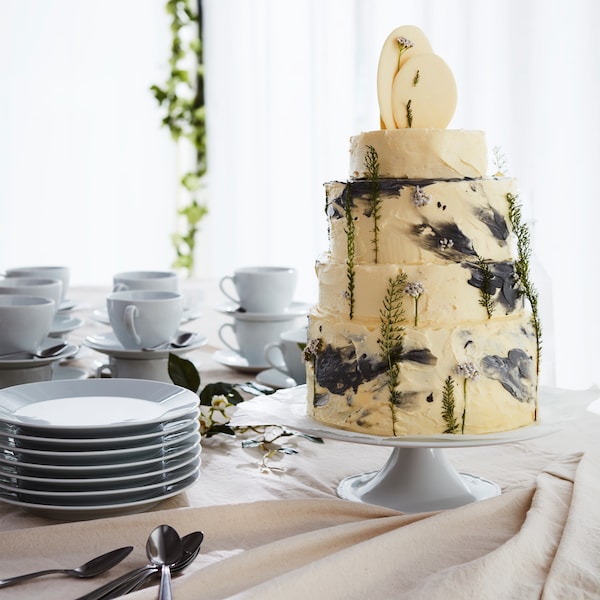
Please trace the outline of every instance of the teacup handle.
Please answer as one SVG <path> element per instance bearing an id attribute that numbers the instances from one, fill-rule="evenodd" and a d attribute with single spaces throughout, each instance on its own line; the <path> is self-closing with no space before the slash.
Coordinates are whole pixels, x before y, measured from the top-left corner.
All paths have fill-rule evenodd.
<path id="1" fill-rule="evenodd" d="M 120 282 L 116 282 L 113 287 L 113 292 L 127 291 L 128 289 L 127 285 L 124 283 Z"/>
<path id="2" fill-rule="evenodd" d="M 219 285 L 221 292 L 229 299 L 237 304 L 241 303 L 239 299 L 231 295 L 225 288 L 225 284 L 228 280 L 231 284 L 235 286 L 235 282 L 232 276 L 227 275 L 221 278 Z"/>
<path id="3" fill-rule="evenodd" d="M 136 330 L 135 325 L 135 319 L 138 314 L 138 310 L 137 306 L 133 305 L 129 305 L 125 308 L 124 315 L 124 323 L 126 328 L 129 333 L 134 339 L 136 344 L 139 345 L 141 344 L 141 339 Z"/>
<path id="4" fill-rule="evenodd" d="M 241 350 L 235 347 L 228 342 L 224 337 L 223 332 L 227 329 L 231 329 L 235 336 L 235 329 L 233 324 L 229 323 L 225 323 L 220 326 L 218 331 L 218 335 L 222 343 L 228 348 L 234 352 L 242 356 Z"/>
<path id="5" fill-rule="evenodd" d="M 97 368 L 96 371 L 96 378 L 100 378 L 107 377 L 114 378 L 115 376 L 113 372 L 112 365 L 108 364 L 103 364 Z"/>
<path id="6" fill-rule="evenodd" d="M 264 351 L 264 356 L 266 361 L 269 366 L 286 375 L 290 375 L 289 374 L 285 366 L 285 363 L 280 343 L 278 342 L 271 342 L 265 346 Z M 273 357 L 274 350 L 281 358 L 281 360 L 277 362 Z"/>

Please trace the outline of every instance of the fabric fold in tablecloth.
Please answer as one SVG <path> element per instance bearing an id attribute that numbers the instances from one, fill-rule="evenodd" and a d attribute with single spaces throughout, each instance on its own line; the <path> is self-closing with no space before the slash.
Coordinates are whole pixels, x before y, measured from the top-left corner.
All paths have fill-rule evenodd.
<path id="1" fill-rule="evenodd" d="M 285 500 L 200 508 L 185 508 L 102 520 L 62 524 L 0 534 L 2 575 L 14 573 L 42 549 L 59 554 L 69 551 L 74 566 L 83 549 L 107 549 L 130 543 L 137 547 L 130 557 L 107 575 L 91 582 L 52 578 L 52 586 L 39 582 L 12 588 L 10 598 L 74 598 L 126 570 L 144 562 L 143 546 L 150 529 L 163 522 L 173 525 L 183 534 L 199 528 L 206 533 L 201 555 L 185 573 L 172 581 L 176 600 L 238 598 L 277 599 L 312 598 L 376 599 L 380 598 L 441 599 L 533 599 L 596 598 L 600 596 L 600 548 L 599 461 L 597 456 L 576 454 L 558 459 L 539 474 L 534 488 L 509 491 L 497 497 L 444 512 L 406 515 L 384 508 L 333 499 Z M 155 588 L 137 591 L 131 600 L 156 598 Z"/>

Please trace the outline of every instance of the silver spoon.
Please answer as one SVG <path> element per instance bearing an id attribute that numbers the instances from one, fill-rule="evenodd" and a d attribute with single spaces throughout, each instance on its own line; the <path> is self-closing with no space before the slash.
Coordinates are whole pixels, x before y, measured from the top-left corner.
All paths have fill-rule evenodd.
<path id="1" fill-rule="evenodd" d="M 172 575 L 173 574 L 181 571 L 194 561 L 199 553 L 204 536 L 202 532 L 194 532 L 187 535 L 182 538 L 183 552 L 181 560 L 177 561 L 170 569 Z M 148 580 L 155 576 L 159 572 L 158 568 L 153 566 L 152 568 L 145 571 L 116 588 L 111 592 L 96 600 L 112 600 L 137 590 L 144 586 Z"/>
<path id="2" fill-rule="evenodd" d="M 159 572 L 159 568 L 153 564 L 149 564 L 131 571 L 76 599 L 77 600 L 107 600 L 119 597 L 132 591 L 143 584 L 148 578 Z M 183 551 L 181 560 L 175 563 L 171 568 L 171 572 L 174 573 L 182 570 L 192 562 L 198 555 L 203 538 L 202 532 L 194 532 L 182 537 L 182 543 Z"/>
<path id="3" fill-rule="evenodd" d="M 176 336 L 170 341 L 161 343 L 150 347 L 142 348 L 142 351 L 151 351 L 169 348 L 169 347 L 178 348 L 182 348 L 188 345 L 195 334 L 191 332 L 182 332 Z"/>
<path id="4" fill-rule="evenodd" d="M 127 546 L 109 552 L 97 557 L 74 569 L 49 569 L 0 580 L 0 587 L 6 587 L 36 577 L 52 574 L 63 574 L 79 578 L 84 578 L 93 577 L 106 571 L 120 562 L 133 550 L 133 546 Z"/>
<path id="5" fill-rule="evenodd" d="M 182 558 L 183 549 L 181 539 L 173 527 L 166 525 L 160 525 L 152 531 L 146 545 L 146 552 L 147 556 L 153 564 L 161 568 L 161 577 L 159 589 L 159 600 L 172 600 L 170 567 Z"/>
<path id="6" fill-rule="evenodd" d="M 55 357 L 61 353 L 68 344 L 69 343 L 63 340 L 58 343 L 43 349 L 37 352 L 30 352 L 22 351 L 9 353 L 0 355 L 0 359 L 4 360 L 9 359 L 17 359 L 21 357 L 25 359 L 28 359 L 33 357 L 42 359 Z"/>

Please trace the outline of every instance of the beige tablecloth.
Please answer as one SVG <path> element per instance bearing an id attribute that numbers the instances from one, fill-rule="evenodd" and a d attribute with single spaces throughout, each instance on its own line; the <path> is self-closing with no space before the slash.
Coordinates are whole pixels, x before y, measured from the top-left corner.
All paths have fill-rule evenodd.
<path id="1" fill-rule="evenodd" d="M 600 598 L 600 421 L 597 389 L 583 391 L 550 390 L 559 401 L 558 431 L 538 439 L 497 446 L 447 449 L 447 455 L 455 468 L 498 482 L 503 492 L 500 496 L 439 513 L 402 514 L 390 509 L 337 499 L 336 486 L 344 477 L 381 468 L 391 449 L 326 439 L 318 445 L 297 435 L 285 440 L 299 453 L 272 457 L 270 464 L 283 470 L 260 469 L 262 454 L 257 448 L 242 448 L 240 439 L 221 435 L 203 441 L 201 478 L 191 489 L 144 513 L 86 521 L 59 523 L 0 503 L 0 577 L 51 567 L 73 567 L 98 554 L 123 545 L 134 545 L 134 552 L 110 572 L 92 580 L 78 580 L 59 575 L 0 590 L 1 598 L 72 599 L 129 569 L 146 563 L 143 546 L 150 531 L 162 522 L 174 526 L 182 535 L 200 528 L 206 535 L 199 558 L 172 582 L 176 600 L 232 598 L 444 598 L 520 598 Z M 212 360 L 213 345 L 196 353 L 204 380 L 247 379 L 246 375 L 228 371 Z M 131 598 L 156 598 L 156 587 L 136 592 Z"/>

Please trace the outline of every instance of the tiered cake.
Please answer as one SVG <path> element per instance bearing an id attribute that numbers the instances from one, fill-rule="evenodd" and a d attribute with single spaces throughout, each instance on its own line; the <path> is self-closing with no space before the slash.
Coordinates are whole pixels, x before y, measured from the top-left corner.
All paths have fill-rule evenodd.
<path id="1" fill-rule="evenodd" d="M 454 112 L 456 95 L 453 77 L 442 59 L 433 54 L 424 34 L 414 27 L 402 27 L 391 33 L 383 48 L 379 66 L 378 85 L 382 129 L 352 137 L 350 151 L 350 181 L 329 183 L 325 185 L 330 247 L 316 265 L 319 288 L 318 303 L 310 311 L 306 353 L 308 412 L 318 421 L 337 428 L 384 436 L 483 434 L 526 426 L 536 420 L 540 332 L 536 294 L 529 275 L 529 237 L 521 218 L 516 181 L 502 176 L 486 177 L 487 151 L 483 132 L 445 129 Z"/>

